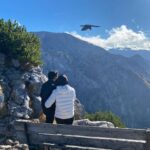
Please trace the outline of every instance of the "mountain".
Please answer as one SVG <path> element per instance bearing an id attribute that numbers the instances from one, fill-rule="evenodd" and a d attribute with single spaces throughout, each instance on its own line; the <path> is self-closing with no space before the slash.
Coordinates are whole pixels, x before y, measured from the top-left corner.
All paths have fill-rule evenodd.
<path id="1" fill-rule="evenodd" d="M 125 49 L 119 50 L 121 49 L 110 49 L 109 52 L 113 54 L 120 55 L 127 57 L 130 57 L 136 55 L 140 55 L 141 56 L 148 61 L 150 61 L 150 51 L 146 50 L 137 50 Z"/>
<path id="2" fill-rule="evenodd" d="M 56 69 L 61 73 L 65 73 L 68 77 L 71 85 L 75 87 L 77 95 L 81 102 L 85 107 L 86 111 L 90 112 L 101 111 L 111 111 L 116 114 L 119 115 L 127 127 L 132 127 L 145 128 L 150 126 L 150 116 L 149 118 L 150 110 L 150 64 L 146 60 L 141 57 L 135 57 L 127 58 L 119 55 L 115 55 L 108 52 L 101 48 L 76 38 L 68 34 L 64 33 L 37 32 L 36 32 L 35 34 L 40 38 L 41 44 L 41 49 L 43 62 L 43 69 L 45 73 L 52 69 Z"/>

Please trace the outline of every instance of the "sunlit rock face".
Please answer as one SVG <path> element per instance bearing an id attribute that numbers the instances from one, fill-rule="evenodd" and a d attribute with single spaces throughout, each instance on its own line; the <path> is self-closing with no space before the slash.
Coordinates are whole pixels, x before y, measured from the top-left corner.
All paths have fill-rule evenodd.
<path id="1" fill-rule="evenodd" d="M 13 119 L 17 118 L 30 119 L 28 118 L 38 117 L 39 112 L 41 111 L 41 107 L 40 103 L 41 99 L 39 97 L 41 86 L 47 79 L 45 75 L 42 72 L 41 68 L 39 67 L 31 67 L 31 68 L 27 70 L 29 71 L 20 69 L 20 65 L 18 61 L 13 59 L 11 65 L 7 66 L 6 63 L 6 56 L 2 54 L 0 54 L 0 113 L 1 117 L 8 115 Z M 5 114 L 3 111 L 5 105 Z"/>

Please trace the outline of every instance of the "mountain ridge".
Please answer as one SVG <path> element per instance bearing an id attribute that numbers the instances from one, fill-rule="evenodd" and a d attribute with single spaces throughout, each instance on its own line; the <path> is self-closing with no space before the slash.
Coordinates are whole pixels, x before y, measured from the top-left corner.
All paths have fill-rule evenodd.
<path id="1" fill-rule="evenodd" d="M 141 62 L 142 61 L 134 57 L 134 59 L 121 56 L 117 56 L 106 51 L 104 49 L 86 42 L 78 39 L 68 34 L 64 33 L 39 32 L 35 34 L 40 38 L 41 46 L 42 58 L 44 62 L 43 67 L 45 73 L 52 69 L 57 70 L 68 75 L 70 82 L 76 89 L 77 95 L 85 107 L 88 112 L 103 111 L 111 111 L 120 116 L 124 122 L 128 127 L 148 127 L 150 124 L 150 119 L 147 119 L 150 111 L 149 107 L 150 105 L 149 99 L 150 95 L 149 83 L 150 79 L 150 65 L 147 61 Z M 143 117 L 143 120 L 139 119 Z"/>
<path id="2" fill-rule="evenodd" d="M 146 60 L 150 62 L 150 51 L 146 50 L 136 50 L 126 49 L 126 48 L 121 50 L 119 49 L 110 49 L 108 52 L 112 53 L 110 54 L 121 55 L 127 57 L 131 57 L 135 55 L 137 55 L 141 56 Z"/>

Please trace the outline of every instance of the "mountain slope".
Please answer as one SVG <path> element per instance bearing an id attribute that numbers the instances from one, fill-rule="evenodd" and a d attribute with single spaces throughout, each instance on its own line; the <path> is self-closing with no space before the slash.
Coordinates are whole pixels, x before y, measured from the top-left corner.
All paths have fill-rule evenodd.
<path id="1" fill-rule="evenodd" d="M 131 57 L 135 55 L 140 55 L 141 56 L 148 61 L 150 61 L 150 51 L 146 50 L 138 50 L 124 49 L 123 50 L 117 49 L 110 49 L 109 52 L 113 54 L 120 55 L 127 57 Z"/>
<path id="2" fill-rule="evenodd" d="M 68 34 L 64 33 L 37 32 L 36 35 L 41 39 L 41 44 L 42 58 L 44 62 L 43 68 L 46 74 L 50 69 L 55 69 L 62 73 L 66 73 L 68 75 L 70 82 L 75 88 L 77 92 L 77 95 L 85 107 L 88 112 L 103 111 L 111 111 L 120 116 L 121 118 L 128 127 L 146 127 L 150 126 L 150 120 L 149 116 L 150 110 L 150 100 L 149 102 L 150 94 L 150 66 L 148 62 L 142 59 L 136 58 L 128 58 L 121 56 L 114 55 L 109 53 L 103 49 L 88 43 L 80 40 Z"/>

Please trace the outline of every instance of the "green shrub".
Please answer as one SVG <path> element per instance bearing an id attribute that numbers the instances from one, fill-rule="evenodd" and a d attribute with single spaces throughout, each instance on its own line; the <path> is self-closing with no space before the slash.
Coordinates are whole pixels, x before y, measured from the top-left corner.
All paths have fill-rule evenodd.
<path id="1" fill-rule="evenodd" d="M 0 19 L 0 52 L 5 54 L 9 59 L 17 59 L 23 65 L 31 65 L 36 66 L 40 64 L 42 64 L 41 63 L 40 44 L 39 39 L 32 33 L 27 32 L 25 27 L 18 24 L 17 21 L 12 22 L 11 20 L 5 21 L 2 19 Z"/>
<path id="2" fill-rule="evenodd" d="M 98 112 L 94 113 L 90 113 L 92 114 L 88 113 L 83 117 L 86 119 L 88 119 L 92 121 L 107 121 L 111 122 L 117 127 L 124 128 L 125 126 L 122 122 L 120 118 L 111 112 Z"/>

